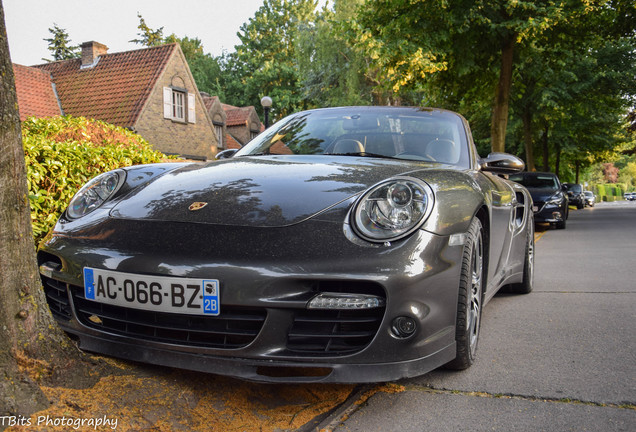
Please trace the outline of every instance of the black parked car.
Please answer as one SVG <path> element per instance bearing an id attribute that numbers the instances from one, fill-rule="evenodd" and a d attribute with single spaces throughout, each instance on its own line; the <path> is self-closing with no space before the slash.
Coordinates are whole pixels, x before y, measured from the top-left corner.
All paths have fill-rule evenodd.
<path id="1" fill-rule="evenodd" d="M 564 192 L 564 188 L 555 174 L 547 172 L 526 172 L 510 175 L 508 178 L 525 186 L 531 194 L 533 200 L 534 222 L 555 224 L 558 229 L 564 229 L 566 226 L 566 221 L 568 217 L 568 205 L 569 207 L 568 195 Z"/>
<path id="2" fill-rule="evenodd" d="M 578 209 L 582 209 L 586 206 L 586 201 L 583 186 L 580 184 L 564 183 L 567 193 L 570 204 L 575 205 Z"/>
<path id="3" fill-rule="evenodd" d="M 76 194 L 53 231 L 42 244 L 38 256 L 48 302 L 55 317 L 64 329 L 77 336 L 82 349 L 139 361 L 266 381 L 370 382 L 391 380 L 420 375 L 445 364 L 454 369 L 469 368 L 476 355 L 482 309 L 505 284 L 518 294 L 531 292 L 534 269 L 534 239 L 531 196 L 525 188 L 498 175 L 519 173 L 525 164 L 514 156 L 497 153 L 479 159 L 465 118 L 446 110 L 397 107 L 346 107 L 301 112 L 282 119 L 229 158 L 209 163 L 172 163 L 121 168 L 94 178 Z"/>

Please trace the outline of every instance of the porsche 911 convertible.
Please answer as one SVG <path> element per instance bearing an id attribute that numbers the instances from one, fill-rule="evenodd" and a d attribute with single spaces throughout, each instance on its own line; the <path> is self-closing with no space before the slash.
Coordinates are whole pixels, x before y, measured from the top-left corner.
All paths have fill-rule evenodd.
<path id="1" fill-rule="evenodd" d="M 504 178 L 525 166 L 519 158 L 498 152 L 479 158 L 466 119 L 455 113 L 439 109 L 392 107 L 346 107 L 299 112 L 281 120 L 238 151 L 224 151 L 215 162 L 141 165 L 115 170 L 92 179 L 78 191 L 56 225 L 38 249 L 38 262 L 50 309 L 62 328 L 85 350 L 137 361 L 268 382 L 379 382 L 420 375 L 442 366 L 462 370 L 474 363 L 483 307 L 501 288 L 524 294 L 532 290 L 534 254 L 532 199 L 525 188 Z"/>

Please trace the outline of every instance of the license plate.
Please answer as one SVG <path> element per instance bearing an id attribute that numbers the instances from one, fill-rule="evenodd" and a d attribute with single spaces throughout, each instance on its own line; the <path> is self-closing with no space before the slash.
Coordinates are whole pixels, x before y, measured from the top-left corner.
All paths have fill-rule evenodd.
<path id="1" fill-rule="evenodd" d="M 220 314 L 220 289 L 219 280 L 141 275 L 84 267 L 84 284 L 85 298 L 96 302 L 137 309 L 172 313 L 216 316 Z"/>

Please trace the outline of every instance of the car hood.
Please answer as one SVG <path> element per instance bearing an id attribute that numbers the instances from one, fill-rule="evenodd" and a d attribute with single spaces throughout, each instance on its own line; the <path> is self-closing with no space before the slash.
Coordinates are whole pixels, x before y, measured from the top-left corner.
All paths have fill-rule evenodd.
<path id="1" fill-rule="evenodd" d="M 309 218 L 362 192 L 372 185 L 384 179 L 422 168 L 422 164 L 391 160 L 355 157 L 295 156 L 266 156 L 260 157 L 243 157 L 206 164 L 192 164 L 171 171 L 132 191 L 111 210 L 111 217 L 123 219 L 171 221 L 243 226 L 278 227 L 293 224 Z"/>
<path id="2" fill-rule="evenodd" d="M 542 188 L 533 188 L 527 187 L 527 189 L 530 193 L 534 202 L 543 202 L 547 201 L 557 193 L 559 191 L 555 189 L 551 190 L 547 190 Z"/>

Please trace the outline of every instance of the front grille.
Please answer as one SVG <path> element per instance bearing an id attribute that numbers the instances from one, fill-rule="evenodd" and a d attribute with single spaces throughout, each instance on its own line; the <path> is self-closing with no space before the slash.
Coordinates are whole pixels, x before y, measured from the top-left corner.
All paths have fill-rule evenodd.
<path id="1" fill-rule="evenodd" d="M 44 290 L 49 307 L 53 316 L 56 318 L 67 321 L 71 320 L 71 310 L 67 292 L 67 285 L 64 283 L 48 277 L 41 275 Z"/>
<path id="2" fill-rule="evenodd" d="M 180 345 L 225 349 L 237 349 L 245 347 L 253 341 L 260 331 L 267 315 L 264 309 L 222 306 L 222 316 L 216 317 L 176 314 L 132 309 L 85 300 L 81 287 L 72 287 L 73 299 L 76 314 L 80 322 L 88 327 L 98 330 L 140 339 Z"/>
<path id="3" fill-rule="evenodd" d="M 543 201 L 534 201 L 533 203 L 536 208 L 539 209 L 534 213 L 540 212 L 543 208 L 545 204 L 545 202 Z"/>
<path id="4" fill-rule="evenodd" d="M 384 308 L 377 309 L 336 311 L 314 310 L 301 310 L 296 313 L 292 327 L 288 334 L 287 349 L 293 352 L 301 354 L 324 355 L 343 355 L 358 352 L 368 345 L 376 334 L 382 320 Z"/>
<path id="5" fill-rule="evenodd" d="M 324 356 L 353 354 L 362 350 L 373 340 L 383 319 L 385 308 L 347 310 L 308 310 L 304 309 L 296 310 L 292 326 L 288 334 L 287 343 L 287 349 L 295 354 Z M 314 289 L 317 292 L 353 293 L 374 295 L 385 298 L 384 290 L 378 285 L 368 282 L 358 282 L 320 281 Z"/>

